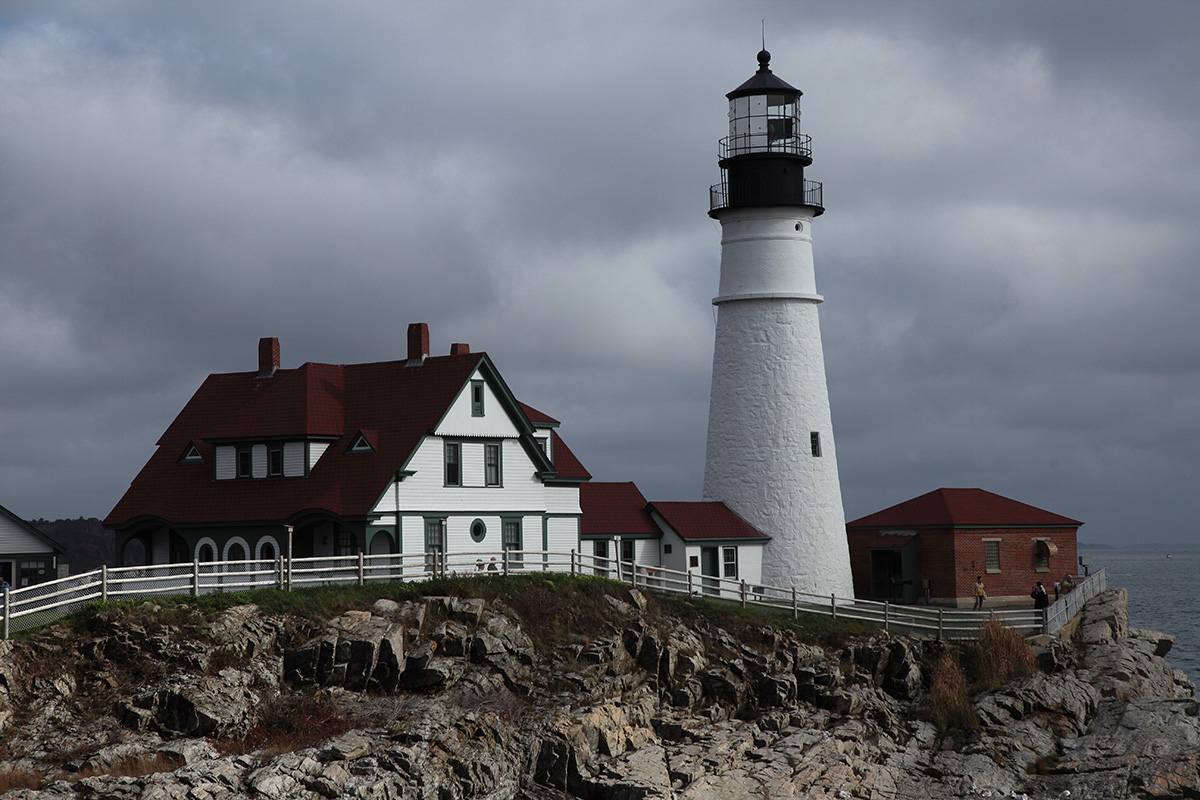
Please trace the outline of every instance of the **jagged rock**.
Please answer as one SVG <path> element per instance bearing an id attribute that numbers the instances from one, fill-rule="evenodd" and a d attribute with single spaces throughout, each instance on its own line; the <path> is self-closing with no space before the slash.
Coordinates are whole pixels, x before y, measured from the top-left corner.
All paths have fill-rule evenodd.
<path id="1" fill-rule="evenodd" d="M 227 667 L 216 675 L 203 677 L 198 681 L 174 679 L 158 689 L 137 696 L 118 705 L 118 714 L 134 730 L 150 729 L 172 735 L 224 737 L 241 735 L 249 727 L 252 709 L 261 699 L 251 687 L 251 677 L 245 672 Z"/>
<path id="2" fill-rule="evenodd" d="M 1108 589 L 1089 600 L 1082 610 L 1076 632 L 1076 638 L 1085 645 L 1097 645 L 1112 644 L 1123 640 L 1128 636 L 1127 594 L 1125 589 Z"/>
<path id="3" fill-rule="evenodd" d="M 251 605 L 228 610 L 207 627 L 209 641 L 193 640 L 174 627 L 141 629 L 116 612 L 96 623 L 98 639 L 59 634 L 19 645 L 48 658 L 76 658 L 74 669 L 22 675 L 10 644 L 0 646 L 0 710 L 29 709 L 5 731 L 10 767 L 44 771 L 48 763 L 119 772 L 121 763 L 153 758 L 163 772 L 125 777 L 102 775 L 11 793 L 12 800 L 139 798 L 143 800 L 241 800 L 273 798 L 493 798 L 499 800 L 774 797 L 903 800 L 973 797 L 1101 797 L 1200 796 L 1200 711 L 1191 682 L 1165 662 L 1171 636 L 1127 629 L 1122 592 L 1107 593 L 1080 623 L 1078 646 L 1048 638 L 1040 647 L 1045 670 L 974 699 L 981 730 L 960 739 L 945 738 L 923 720 L 920 661 L 938 648 L 883 634 L 832 651 L 803 641 L 782 627 L 759 626 L 738 637 L 703 617 L 681 622 L 639 591 L 609 605 L 608 623 L 538 653 L 514 613 L 478 600 L 442 597 L 402 603 L 386 600 L 329 621 L 314 633 L 311 623 L 265 617 Z M 221 757 L 208 740 L 243 736 L 280 686 L 280 676 L 303 687 L 325 686 L 313 701 L 328 714 L 328 740 L 306 750 Z M 90 692 L 117 692 L 128 661 L 155 666 L 151 684 L 116 703 L 132 731 L 82 721 L 79 710 Z M 215 669 L 233 658 L 239 668 Z"/>

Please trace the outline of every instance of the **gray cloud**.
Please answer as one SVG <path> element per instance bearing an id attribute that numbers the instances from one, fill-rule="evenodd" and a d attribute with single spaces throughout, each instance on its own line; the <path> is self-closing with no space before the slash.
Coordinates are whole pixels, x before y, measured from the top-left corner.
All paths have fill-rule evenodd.
<path id="1" fill-rule="evenodd" d="M 460 340 L 489 351 L 520 397 L 564 421 L 563 434 L 598 479 L 636 480 L 650 498 L 686 499 L 700 496 L 720 230 L 705 214 L 728 92 L 752 73 L 762 17 L 777 74 L 804 90 L 804 119 L 829 212 L 818 221 L 815 242 L 826 357 L 847 516 L 856 517 L 940 486 L 980 486 L 1087 521 L 1083 536 L 1105 542 L 1153 538 L 1194 541 L 1200 394 L 1197 322 L 1200 188 L 1200 58 L 1192 41 L 1200 11 L 1187 3 L 760 3 L 745 9 L 714 3 L 166 3 L 130 1 L 103 5 L 48 2 L 0 10 L 0 502 L 26 517 L 102 515 L 115 503 L 161 432 L 207 373 L 252 369 L 258 336 L 279 335 L 286 367 L 310 360 L 346 363 L 397 357 L 408 321 L 430 321 L 436 350 Z"/>

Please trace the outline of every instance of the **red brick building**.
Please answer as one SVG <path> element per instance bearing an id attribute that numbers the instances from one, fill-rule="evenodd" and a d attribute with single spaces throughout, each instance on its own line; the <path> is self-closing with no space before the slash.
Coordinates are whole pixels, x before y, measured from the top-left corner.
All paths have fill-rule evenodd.
<path id="1" fill-rule="evenodd" d="M 1053 585 L 1067 574 L 1075 575 L 1077 560 L 1077 532 L 1081 522 L 980 489 L 942 488 L 848 523 L 847 530 L 855 596 L 862 599 L 922 602 L 958 607 L 972 607 L 976 576 L 983 576 L 989 605 L 1031 603 L 1029 594 L 1034 581 L 1042 580 L 1053 600 Z"/>

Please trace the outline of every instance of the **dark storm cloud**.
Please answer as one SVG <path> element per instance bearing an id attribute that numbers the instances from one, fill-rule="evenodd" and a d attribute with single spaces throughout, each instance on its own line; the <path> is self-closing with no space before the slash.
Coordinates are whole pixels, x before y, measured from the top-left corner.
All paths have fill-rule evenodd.
<path id="1" fill-rule="evenodd" d="M 697 3 L 80 3 L 44 2 L 0 10 L 0 504 L 26 516 L 104 515 L 151 452 L 155 439 L 207 373 L 252 369 L 258 336 L 280 336 L 284 365 L 396 358 L 409 321 L 428 320 L 438 352 L 459 340 L 489 351 L 519 396 L 563 421 L 563 434 L 598 479 L 635 480 L 652 499 L 700 496 L 720 228 L 705 216 L 728 92 L 752 73 L 762 17 L 776 73 L 798 87 L 829 212 L 818 221 L 815 244 L 828 374 L 847 516 L 859 516 L 939 486 L 981 486 L 1086 521 L 1084 536 L 1113 542 L 1152 529 L 1164 539 L 1194 539 L 1200 394 L 1194 301 L 1200 291 L 1200 238 L 1193 222 L 1200 203 L 1200 57 L 1192 41 L 1200 11 L 1186 3 L 760 3 L 749 8 Z"/>

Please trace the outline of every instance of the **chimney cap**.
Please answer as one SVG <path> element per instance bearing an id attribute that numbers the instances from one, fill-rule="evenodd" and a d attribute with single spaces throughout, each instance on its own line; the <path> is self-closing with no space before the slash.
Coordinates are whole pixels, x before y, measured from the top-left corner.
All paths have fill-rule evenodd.
<path id="1" fill-rule="evenodd" d="M 470 347 L 468 343 L 451 343 L 450 355 L 465 355 L 470 354 Z"/>

